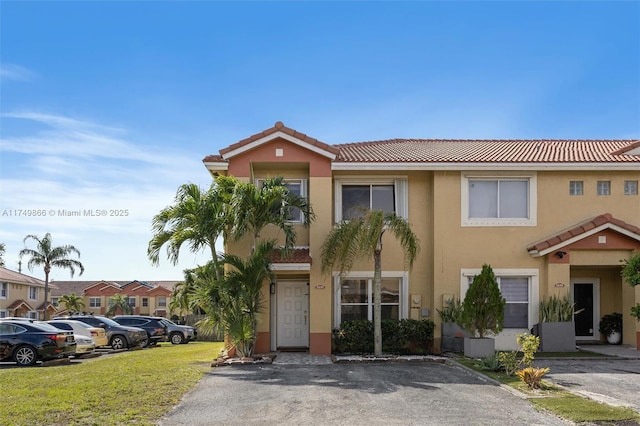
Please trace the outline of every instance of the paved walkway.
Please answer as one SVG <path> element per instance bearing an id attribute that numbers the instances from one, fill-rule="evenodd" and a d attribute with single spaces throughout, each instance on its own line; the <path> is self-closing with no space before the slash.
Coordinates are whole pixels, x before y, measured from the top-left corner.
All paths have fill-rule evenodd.
<path id="1" fill-rule="evenodd" d="M 272 364 L 281 365 L 323 365 L 332 364 L 332 359 L 330 355 L 311 355 L 305 352 L 278 352 Z"/>
<path id="2" fill-rule="evenodd" d="M 591 345 L 578 345 L 578 349 L 582 350 L 610 356 L 615 357 L 630 359 L 640 359 L 640 352 L 634 346 L 628 345 L 619 345 L 597 344 L 593 344 Z"/>

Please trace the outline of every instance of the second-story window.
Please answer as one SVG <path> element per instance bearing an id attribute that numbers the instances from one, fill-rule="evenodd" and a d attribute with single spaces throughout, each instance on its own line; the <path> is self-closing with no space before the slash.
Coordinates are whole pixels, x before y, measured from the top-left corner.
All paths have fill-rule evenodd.
<path id="1" fill-rule="evenodd" d="M 285 179 L 284 184 L 287 188 L 291 194 L 302 197 L 307 197 L 306 180 L 302 179 Z M 288 221 L 295 223 L 303 223 L 303 216 L 301 211 L 297 208 L 291 208 L 291 210 L 289 213 Z M 257 179 L 257 185 L 259 186 L 263 185 L 265 179 Z"/>
<path id="2" fill-rule="evenodd" d="M 537 180 L 535 174 L 524 176 L 475 176 L 462 174 L 462 206 L 461 210 L 463 226 L 535 226 L 537 218 L 536 208 L 537 204 L 536 194 L 537 190 Z"/>
<path id="3" fill-rule="evenodd" d="M 598 181 L 597 184 L 597 195 L 610 195 L 610 181 Z"/>
<path id="4" fill-rule="evenodd" d="M 29 289 L 29 299 L 32 300 L 37 300 L 38 298 L 38 288 L 33 286 L 30 286 Z"/>
<path id="5" fill-rule="evenodd" d="M 569 184 L 569 194 L 573 196 L 576 196 L 583 195 L 583 182 L 581 181 L 570 181 Z"/>
<path id="6" fill-rule="evenodd" d="M 629 180 L 624 182 L 624 195 L 638 195 L 638 182 L 637 180 L 633 181 Z"/>
<path id="7" fill-rule="evenodd" d="M 349 178 L 345 177 L 336 179 L 335 197 L 336 201 L 336 221 L 347 220 L 361 215 L 368 210 L 380 210 L 386 213 L 393 213 L 400 217 L 407 218 L 407 178 Z"/>
<path id="8" fill-rule="evenodd" d="M 0 299 L 6 299 L 8 296 L 8 283 L 4 282 L 0 282 Z"/>

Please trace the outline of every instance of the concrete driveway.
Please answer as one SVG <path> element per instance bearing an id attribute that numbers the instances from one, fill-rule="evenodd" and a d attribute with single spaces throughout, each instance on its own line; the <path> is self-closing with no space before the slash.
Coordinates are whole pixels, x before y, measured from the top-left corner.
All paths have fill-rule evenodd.
<path id="1" fill-rule="evenodd" d="M 276 365 L 220 367 L 212 370 L 177 407 L 160 421 L 161 425 L 259 424 L 358 425 L 362 424 L 421 425 L 429 424 L 466 425 L 496 425 L 511 424 L 534 425 L 563 425 L 567 423 L 553 416 L 538 412 L 527 402 L 498 386 L 486 382 L 459 367 L 426 362 L 416 363 L 302 365 Z"/>
<path id="2" fill-rule="evenodd" d="M 610 404 L 630 407 L 640 412 L 640 359 L 612 359 L 600 360 L 592 358 L 588 359 L 547 360 L 539 359 L 535 361 L 535 366 L 550 367 L 550 372 L 545 377 L 558 384 L 563 386 L 576 393 Z"/>

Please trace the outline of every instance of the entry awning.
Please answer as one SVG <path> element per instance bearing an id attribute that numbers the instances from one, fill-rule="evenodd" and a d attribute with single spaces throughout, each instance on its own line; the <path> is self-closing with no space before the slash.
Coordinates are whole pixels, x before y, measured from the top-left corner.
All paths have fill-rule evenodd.
<path id="1" fill-rule="evenodd" d="M 556 235 L 534 244 L 527 248 L 528 253 L 535 257 L 540 257 L 578 242 L 598 233 L 609 230 L 614 231 L 629 238 L 638 243 L 627 248 L 636 248 L 640 247 L 640 227 L 628 223 L 619 219 L 614 218 L 611 214 L 605 213 L 575 226 Z M 592 248 L 604 248 L 595 246 Z"/>
<path id="2" fill-rule="evenodd" d="M 273 251 L 270 255 L 271 269 L 275 271 L 310 271 L 312 259 L 309 253 L 309 247 L 298 247 L 289 251 L 287 256 L 283 257 L 280 250 Z"/>

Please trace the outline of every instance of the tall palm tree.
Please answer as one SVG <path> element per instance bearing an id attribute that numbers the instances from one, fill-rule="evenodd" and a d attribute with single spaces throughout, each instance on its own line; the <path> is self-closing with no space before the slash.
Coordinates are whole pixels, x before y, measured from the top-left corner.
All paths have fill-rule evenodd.
<path id="1" fill-rule="evenodd" d="M 68 295 L 64 295 L 59 298 L 59 303 L 64 304 L 67 311 L 70 312 L 78 312 L 82 310 L 85 306 L 82 296 L 78 296 L 73 292 Z"/>
<path id="2" fill-rule="evenodd" d="M 117 314 L 118 310 L 125 314 L 129 314 L 133 313 L 133 309 L 129 304 L 128 296 L 120 294 L 114 294 L 110 299 L 106 313 L 108 316 Z"/>
<path id="3" fill-rule="evenodd" d="M 27 235 L 24 239 L 25 245 L 28 240 L 34 240 L 36 243 L 36 249 L 30 249 L 26 248 L 20 251 L 19 257 L 30 256 L 27 266 L 31 272 L 34 266 L 43 266 L 45 274 L 45 300 L 44 319 L 47 320 L 47 306 L 49 291 L 49 273 L 53 267 L 69 269 L 72 278 L 77 267 L 80 271 L 79 276 L 84 272 L 84 267 L 80 261 L 68 258 L 71 254 L 75 254 L 80 258 L 80 252 L 72 245 L 68 245 L 53 247 L 51 233 L 46 233 L 44 237 L 40 238 L 35 235 Z"/>
<path id="4" fill-rule="evenodd" d="M 226 237 L 230 229 L 229 220 L 229 200 L 237 180 L 232 177 L 221 176 L 216 178 L 209 189 L 205 191 L 195 184 L 185 184 L 179 187 L 175 197 L 175 203 L 161 210 L 152 220 L 153 236 L 148 245 L 148 256 L 153 264 L 158 264 L 160 251 L 163 246 L 167 245 L 167 255 L 170 261 L 175 265 L 178 261 L 180 249 L 184 243 L 188 243 L 192 252 L 208 248 L 211 253 L 214 264 L 218 264 L 218 256 L 216 252 L 216 242 L 220 236 Z"/>
<path id="5" fill-rule="evenodd" d="M 311 206 L 306 198 L 290 192 L 286 185 L 284 178 L 278 177 L 265 179 L 262 185 L 257 186 L 252 183 L 237 182 L 231 198 L 231 220 L 232 224 L 231 235 L 236 241 L 248 233 L 254 238 L 254 247 L 256 247 L 260 239 L 260 232 L 268 225 L 275 225 L 285 234 L 285 249 L 289 249 L 294 246 L 296 235 L 294 227 L 290 221 L 292 209 L 300 209 L 303 220 L 303 225 L 307 226 L 314 220 L 315 216 Z"/>
<path id="6" fill-rule="evenodd" d="M 3 259 L 5 252 L 6 247 L 4 243 L 0 243 L 0 267 L 4 267 L 5 265 L 4 259 Z"/>
<path id="7" fill-rule="evenodd" d="M 374 350 L 376 355 L 382 355 L 381 310 L 381 276 L 382 266 L 381 262 L 383 234 L 388 231 L 398 239 L 404 253 L 406 266 L 411 268 L 419 250 L 419 242 L 417 237 L 412 231 L 409 223 L 403 218 L 377 210 L 370 210 L 359 216 L 354 217 L 337 225 L 327 236 L 321 248 L 321 268 L 323 272 L 327 272 L 337 266 L 341 275 L 351 270 L 354 261 L 361 257 L 373 258 L 374 264 Z"/>

